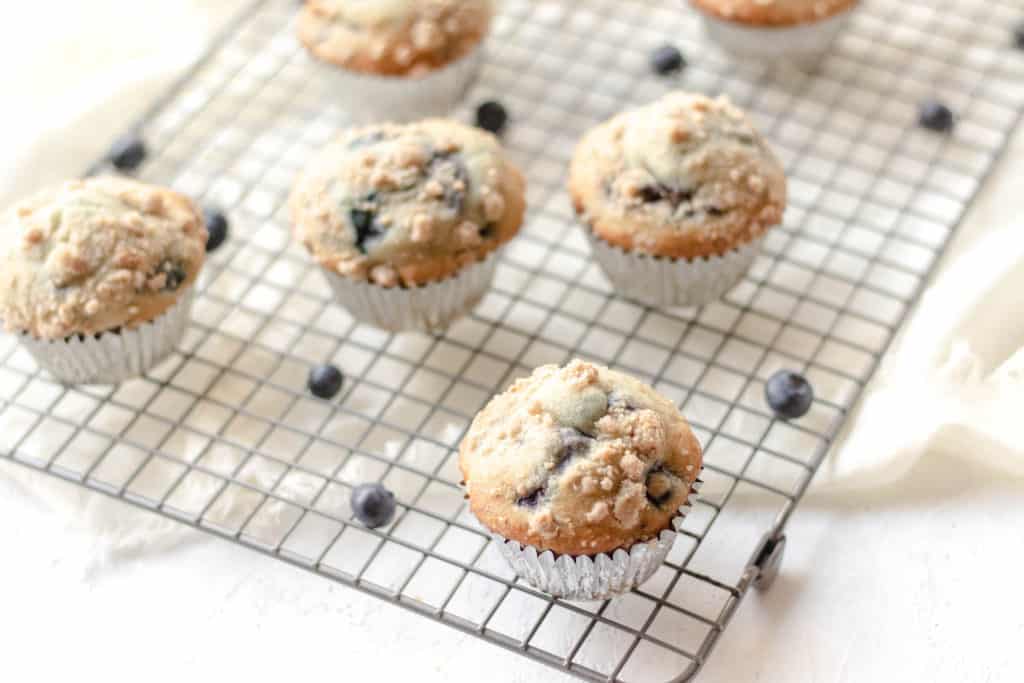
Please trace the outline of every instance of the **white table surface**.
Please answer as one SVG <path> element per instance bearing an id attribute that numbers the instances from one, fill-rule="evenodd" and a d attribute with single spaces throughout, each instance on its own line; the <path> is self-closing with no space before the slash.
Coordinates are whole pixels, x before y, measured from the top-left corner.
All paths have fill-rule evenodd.
<path id="1" fill-rule="evenodd" d="M 37 489 L 43 477 L 17 472 L 19 483 L 0 477 L 0 680 L 216 680 L 336 680 L 505 681 L 570 680 L 567 676 L 325 580 L 235 546 L 198 535 L 179 548 L 97 563 L 96 536 L 24 489 Z M 1024 681 L 1021 566 L 1024 555 L 1024 481 L 1007 477 L 944 446 L 941 440 L 902 481 L 872 490 L 813 490 L 792 520 L 783 574 L 770 594 L 747 599 L 707 665 L 701 681 Z M 126 0 L 60 0 L 13 9 L 18 19 L 0 24 L 0 71 L 8 105 L 0 141 L 8 151 L 63 114 L 62 108 L 94 87 L 98 74 L 144 69 L 125 60 L 167 61 L 169 54 L 193 51 L 212 26 L 239 4 L 236 0 L 182 0 L 165 4 Z M 981 235 L 1020 212 L 1020 178 L 1024 176 L 1024 134 L 1020 134 L 962 230 L 953 258 Z M 105 146 L 111 131 L 97 129 L 92 136 L 69 140 L 61 160 L 75 169 Z M 38 158 L 33 177 L 47 177 L 47 158 Z M 142 514 L 125 507 L 123 522 L 129 526 Z M 0 475 L 14 471 L 3 462 Z"/>

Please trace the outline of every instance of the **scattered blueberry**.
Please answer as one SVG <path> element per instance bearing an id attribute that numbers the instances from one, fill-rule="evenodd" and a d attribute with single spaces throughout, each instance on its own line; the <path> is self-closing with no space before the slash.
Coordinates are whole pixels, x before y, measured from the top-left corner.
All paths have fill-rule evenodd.
<path id="1" fill-rule="evenodd" d="M 927 101 L 921 105 L 919 113 L 919 121 L 922 126 L 927 129 L 939 132 L 948 132 L 954 127 L 954 114 L 947 105 L 937 101 Z"/>
<path id="2" fill-rule="evenodd" d="M 229 223 L 227 218 L 221 210 L 213 208 L 208 208 L 204 210 L 204 219 L 209 235 L 206 247 L 206 252 L 212 252 L 219 248 L 227 239 L 229 228 Z"/>
<path id="3" fill-rule="evenodd" d="M 1015 46 L 1019 49 L 1024 49 L 1024 21 L 1016 25 L 1014 29 L 1014 42 Z"/>
<path id="4" fill-rule="evenodd" d="M 322 365 L 313 368 L 310 373 L 308 382 L 308 386 L 311 392 L 316 396 L 323 399 L 332 399 L 339 393 L 343 385 L 344 377 L 340 370 L 336 367 L 332 365 Z"/>
<path id="5" fill-rule="evenodd" d="M 380 484 L 362 484 L 352 489 L 351 500 L 351 508 L 356 518 L 367 527 L 375 528 L 387 525 L 393 519 L 396 509 L 395 497 L 393 493 Z"/>
<path id="6" fill-rule="evenodd" d="M 147 155 L 147 150 L 144 142 L 136 136 L 127 136 L 115 142 L 111 148 L 108 157 L 115 168 L 124 172 L 135 170 L 145 159 Z"/>
<path id="7" fill-rule="evenodd" d="M 675 46 L 669 45 L 663 45 L 654 50 L 650 56 L 650 61 L 651 67 L 658 75 L 668 75 L 679 71 L 685 67 L 686 63 L 685 59 L 681 53 Z"/>
<path id="8" fill-rule="evenodd" d="M 508 115 L 506 110 L 503 105 L 496 101 L 487 101 L 479 105 L 476 112 L 476 125 L 485 130 L 497 135 L 501 134 L 507 125 Z"/>
<path id="9" fill-rule="evenodd" d="M 779 417 L 785 419 L 796 419 L 805 415 L 809 410 L 814 398 L 813 388 L 803 376 L 788 370 L 780 370 L 770 377 L 765 387 L 765 396 L 768 404 Z"/>

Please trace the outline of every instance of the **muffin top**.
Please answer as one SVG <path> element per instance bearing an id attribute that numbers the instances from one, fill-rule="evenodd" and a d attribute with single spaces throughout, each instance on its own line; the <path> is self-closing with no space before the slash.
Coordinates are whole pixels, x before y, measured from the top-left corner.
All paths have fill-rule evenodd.
<path id="1" fill-rule="evenodd" d="M 200 213 L 189 199 L 173 191 L 122 178 L 108 177 L 72 181 L 42 191 L 7 210 L 0 218 L 0 318 L 8 331 L 30 334 L 37 338 L 55 340 L 77 334 L 92 335 L 120 328 L 132 328 L 155 318 L 173 305 L 195 280 L 205 260 L 207 233 Z"/>
<path id="2" fill-rule="evenodd" d="M 817 21 L 829 18 L 857 4 L 860 0 L 691 0 L 692 4 L 701 10 L 721 19 L 759 26 L 787 26 Z"/>
<path id="3" fill-rule="evenodd" d="M 712 99 L 698 94 L 674 92 L 647 106 L 620 114 L 589 131 L 578 145 L 570 170 L 570 191 L 577 211 L 600 238 L 621 248 L 671 258 L 696 258 L 722 254 L 750 242 L 781 221 L 786 197 L 784 169 L 745 115 L 725 98 Z"/>
<path id="4" fill-rule="evenodd" d="M 446 278 L 463 267 L 480 260 L 517 234 L 525 211 L 523 176 L 506 158 L 497 139 L 489 133 L 448 120 L 435 119 L 407 125 L 384 124 L 349 130 L 332 143 L 306 168 L 293 189 L 290 205 L 296 235 L 320 265 L 341 275 L 387 287 L 402 286 L 411 287 Z"/>
<path id="5" fill-rule="evenodd" d="M 357 71 L 381 75 L 419 75 L 446 65 L 468 54 L 479 44 L 488 31 L 493 12 L 492 0 L 307 0 L 299 18 L 298 31 L 300 40 L 318 59 Z"/>
<path id="6" fill-rule="evenodd" d="M 542 366 L 494 399 L 477 415 L 460 447 L 460 466 L 473 513 L 489 529 L 507 538 L 543 550 L 574 555 L 608 552 L 650 539 L 669 527 L 701 470 L 702 457 L 699 442 L 673 404 L 633 377 L 576 359 L 564 367 Z"/>

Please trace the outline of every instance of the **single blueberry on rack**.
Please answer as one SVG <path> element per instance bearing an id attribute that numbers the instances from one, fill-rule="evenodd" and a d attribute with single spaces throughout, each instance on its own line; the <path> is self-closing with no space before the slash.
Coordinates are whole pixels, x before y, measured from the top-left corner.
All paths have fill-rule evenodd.
<path id="1" fill-rule="evenodd" d="M 209 235 L 206 247 L 206 252 L 212 252 L 219 248 L 226 241 L 229 228 L 229 222 L 223 212 L 216 208 L 208 207 L 204 211 L 204 219 Z"/>
<path id="2" fill-rule="evenodd" d="M 375 528 L 387 525 L 394 517 L 396 506 L 394 494 L 380 484 L 362 484 L 352 489 L 351 500 L 351 508 L 356 519 L 369 528 Z"/>
<path id="3" fill-rule="evenodd" d="M 811 407 L 814 397 L 813 389 L 809 382 L 801 375 L 789 370 L 780 370 L 773 374 L 766 383 L 765 390 L 766 401 L 777 416 L 783 419 L 796 419 L 805 415 Z"/>
<path id="4" fill-rule="evenodd" d="M 943 103 L 936 101 L 927 101 L 921 104 L 919 115 L 919 120 L 921 127 L 938 132 L 948 132 L 954 127 L 955 119 L 954 115 L 951 109 Z"/>
<path id="5" fill-rule="evenodd" d="M 340 370 L 336 367 L 332 365 L 321 365 L 313 368 L 310 373 L 308 383 L 309 390 L 316 396 L 323 399 L 332 399 L 339 393 L 343 385 L 344 377 Z"/>
<path id="6" fill-rule="evenodd" d="M 668 75 L 679 71 L 686 66 L 686 60 L 677 48 L 671 45 L 663 45 L 654 50 L 651 54 L 650 59 L 651 68 L 659 75 Z"/>
<path id="7" fill-rule="evenodd" d="M 481 128 L 496 135 L 500 135 L 506 126 L 508 119 L 508 114 L 504 106 L 496 101 L 485 101 L 477 107 L 476 116 L 476 125 Z"/>
<path id="8" fill-rule="evenodd" d="M 147 149 L 144 142 L 136 136 L 130 135 L 116 141 L 109 151 L 108 158 L 111 164 L 117 169 L 123 172 L 132 171 L 139 167 L 147 155 Z"/>

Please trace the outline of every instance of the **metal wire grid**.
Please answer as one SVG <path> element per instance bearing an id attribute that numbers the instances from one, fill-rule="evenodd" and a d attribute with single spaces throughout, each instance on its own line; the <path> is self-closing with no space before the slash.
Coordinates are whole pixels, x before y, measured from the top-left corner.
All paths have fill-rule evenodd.
<path id="1" fill-rule="evenodd" d="M 150 376 L 115 388 L 62 387 L 40 372 L 12 338 L 0 340 L 0 455 L 167 516 L 363 590 L 554 666 L 597 680 L 687 679 L 697 672 L 755 577 L 760 540 L 780 533 L 841 425 L 1024 108 L 1024 59 L 1010 50 L 1007 29 L 1019 11 L 1010 1 L 868 2 L 814 73 L 733 61 L 705 43 L 693 14 L 670 3 L 618 0 L 559 2 L 506 1 L 472 102 L 497 95 L 514 114 L 505 143 L 530 178 L 530 215 L 522 236 L 505 252 L 494 288 L 474 314 L 441 337 L 387 334 L 354 324 L 289 237 L 283 202 L 299 166 L 345 122 L 292 36 L 294 1 L 262 0 L 255 2 L 215 49 L 139 127 L 153 153 L 138 175 L 230 209 L 234 233 L 205 270 L 193 325 L 179 353 Z M 537 365 L 583 356 L 632 372 L 677 401 L 706 445 L 706 486 L 669 558 L 652 580 L 630 595 L 597 605 L 556 601 L 517 582 L 465 509 L 453 450 L 476 410 L 495 392 Z M 785 226 L 773 232 L 751 274 L 725 300 L 698 310 L 655 311 L 616 298 L 592 263 L 563 188 L 566 163 L 581 132 L 628 104 L 646 101 L 673 87 L 727 93 L 751 112 L 787 164 L 793 194 Z M 818 396 L 810 415 L 793 424 L 774 421 L 762 403 L 763 380 L 778 367 L 796 368 L 811 378 Z M 347 487 L 370 480 L 384 481 L 402 502 L 394 523 L 378 533 L 351 522 Z M 914 128 L 916 105 L 926 96 L 940 97 L 959 113 L 955 134 L 944 137 Z M 310 364 L 336 362 L 348 375 L 344 393 L 330 405 L 303 391 Z M 669 39 L 682 47 L 692 63 L 681 76 L 666 81 L 647 74 L 648 50 Z"/>

